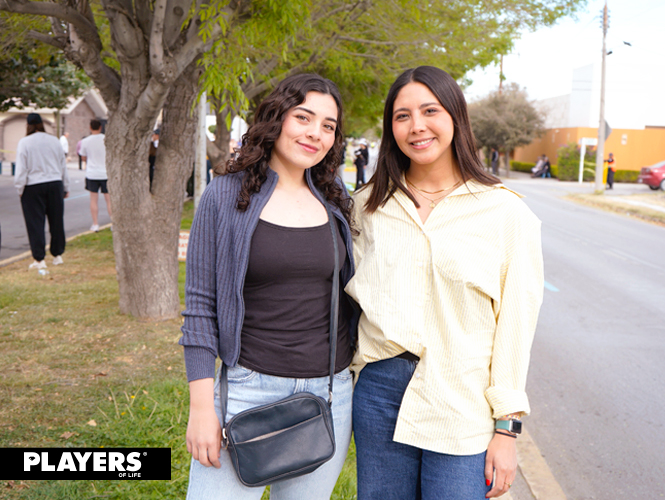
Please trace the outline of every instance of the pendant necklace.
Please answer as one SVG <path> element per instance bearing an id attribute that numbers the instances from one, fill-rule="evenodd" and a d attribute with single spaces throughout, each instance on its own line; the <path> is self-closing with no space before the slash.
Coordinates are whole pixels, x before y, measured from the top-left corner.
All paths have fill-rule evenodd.
<path id="1" fill-rule="evenodd" d="M 432 192 L 422 190 L 417 187 L 412 183 L 411 183 L 405 175 L 405 179 L 407 183 L 416 190 L 419 195 L 430 202 L 429 205 L 430 208 L 434 208 L 436 206 L 437 202 L 446 197 L 447 193 L 437 198 L 432 199 L 426 196 L 422 193 L 432 194 L 436 194 L 449 191 L 461 184 L 461 181 L 456 182 L 455 184 L 447 188 L 438 191 Z"/>

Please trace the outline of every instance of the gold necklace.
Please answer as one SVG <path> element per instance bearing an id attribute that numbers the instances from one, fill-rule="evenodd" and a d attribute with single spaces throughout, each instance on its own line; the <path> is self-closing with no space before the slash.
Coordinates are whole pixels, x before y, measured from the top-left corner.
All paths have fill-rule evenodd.
<path id="1" fill-rule="evenodd" d="M 448 191 L 458 186 L 459 185 L 461 181 L 458 181 L 453 185 L 447 188 L 432 192 L 421 189 L 416 186 L 405 176 L 405 179 L 408 184 L 418 191 L 422 193 L 429 194 L 437 194 L 443 192 Z"/>
<path id="2" fill-rule="evenodd" d="M 424 195 L 423 193 L 434 194 L 439 193 L 445 191 L 450 191 L 462 183 L 459 181 L 452 186 L 448 188 L 432 193 L 425 191 L 421 190 L 411 183 L 405 175 L 405 179 L 408 184 L 415 189 L 417 193 L 423 198 L 429 201 L 429 207 L 432 208 L 436 207 L 437 202 L 446 197 L 447 193 L 437 198 L 432 199 Z"/>
<path id="3" fill-rule="evenodd" d="M 439 197 L 440 198 L 431 199 L 421 193 L 417 192 L 416 194 L 420 195 L 423 198 L 429 201 L 429 206 L 430 208 L 434 208 L 436 206 L 437 202 L 446 197 L 448 195 L 446 194 L 445 194 Z"/>

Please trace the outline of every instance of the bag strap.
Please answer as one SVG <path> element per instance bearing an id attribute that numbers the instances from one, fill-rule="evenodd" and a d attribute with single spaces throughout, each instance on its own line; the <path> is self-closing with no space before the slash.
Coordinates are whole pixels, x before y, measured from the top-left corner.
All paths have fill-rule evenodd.
<path id="1" fill-rule="evenodd" d="M 332 284 L 329 331 L 330 354 L 329 385 L 328 389 L 329 393 L 328 404 L 332 406 L 334 374 L 336 354 L 339 312 L 339 299 L 340 291 L 339 276 L 340 270 L 339 255 L 339 251 L 335 218 L 327 201 L 323 201 L 328 215 L 329 226 L 331 230 L 333 243 L 334 255 L 334 270 Z M 228 388 L 227 367 L 222 360 L 219 388 L 223 429 L 225 435 L 226 417 L 228 398 Z"/>
<path id="2" fill-rule="evenodd" d="M 329 340 L 330 346 L 329 392 L 328 405 L 332 406 L 333 392 L 334 370 L 335 369 L 337 341 L 339 312 L 339 301 L 340 291 L 339 276 L 340 272 L 339 253 L 335 218 L 327 201 L 323 201 L 328 214 L 329 224 L 332 233 L 332 237 L 334 253 L 334 268 L 332 288 L 330 314 Z"/>

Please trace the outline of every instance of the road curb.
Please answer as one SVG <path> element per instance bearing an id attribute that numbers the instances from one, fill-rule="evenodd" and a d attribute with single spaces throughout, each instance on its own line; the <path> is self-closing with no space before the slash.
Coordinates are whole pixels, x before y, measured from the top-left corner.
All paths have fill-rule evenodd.
<path id="1" fill-rule="evenodd" d="M 525 480 L 534 497 L 538 500 L 568 500 L 561 487 L 554 477 L 548 465 L 528 432 L 525 429 L 517 441 L 517 453 L 518 465 Z"/>
<path id="2" fill-rule="evenodd" d="M 31 251 L 27 251 L 22 253 L 8 258 L 0 261 L 0 268 L 4 267 L 24 259 L 32 257 Z M 92 231 L 86 231 L 66 238 L 66 242 L 68 243 L 79 237 L 83 235 L 92 233 Z M 102 226 L 101 225 L 99 230 L 110 228 L 112 224 L 110 223 Z M 46 249 L 47 253 L 50 248 L 47 244 Z"/>

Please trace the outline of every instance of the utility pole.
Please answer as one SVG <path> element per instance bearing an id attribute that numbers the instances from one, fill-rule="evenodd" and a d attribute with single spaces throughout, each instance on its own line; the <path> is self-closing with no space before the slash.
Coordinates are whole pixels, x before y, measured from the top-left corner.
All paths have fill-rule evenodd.
<path id="1" fill-rule="evenodd" d="M 604 174 L 604 146 L 606 138 L 605 121 L 605 84 L 606 62 L 606 36 L 609 23 L 607 1 L 604 6 L 602 20 L 603 37 L 602 52 L 601 80 L 600 99 L 600 113 L 598 131 L 598 142 L 596 156 L 595 183 L 595 194 L 603 194 L 605 189 Z"/>

